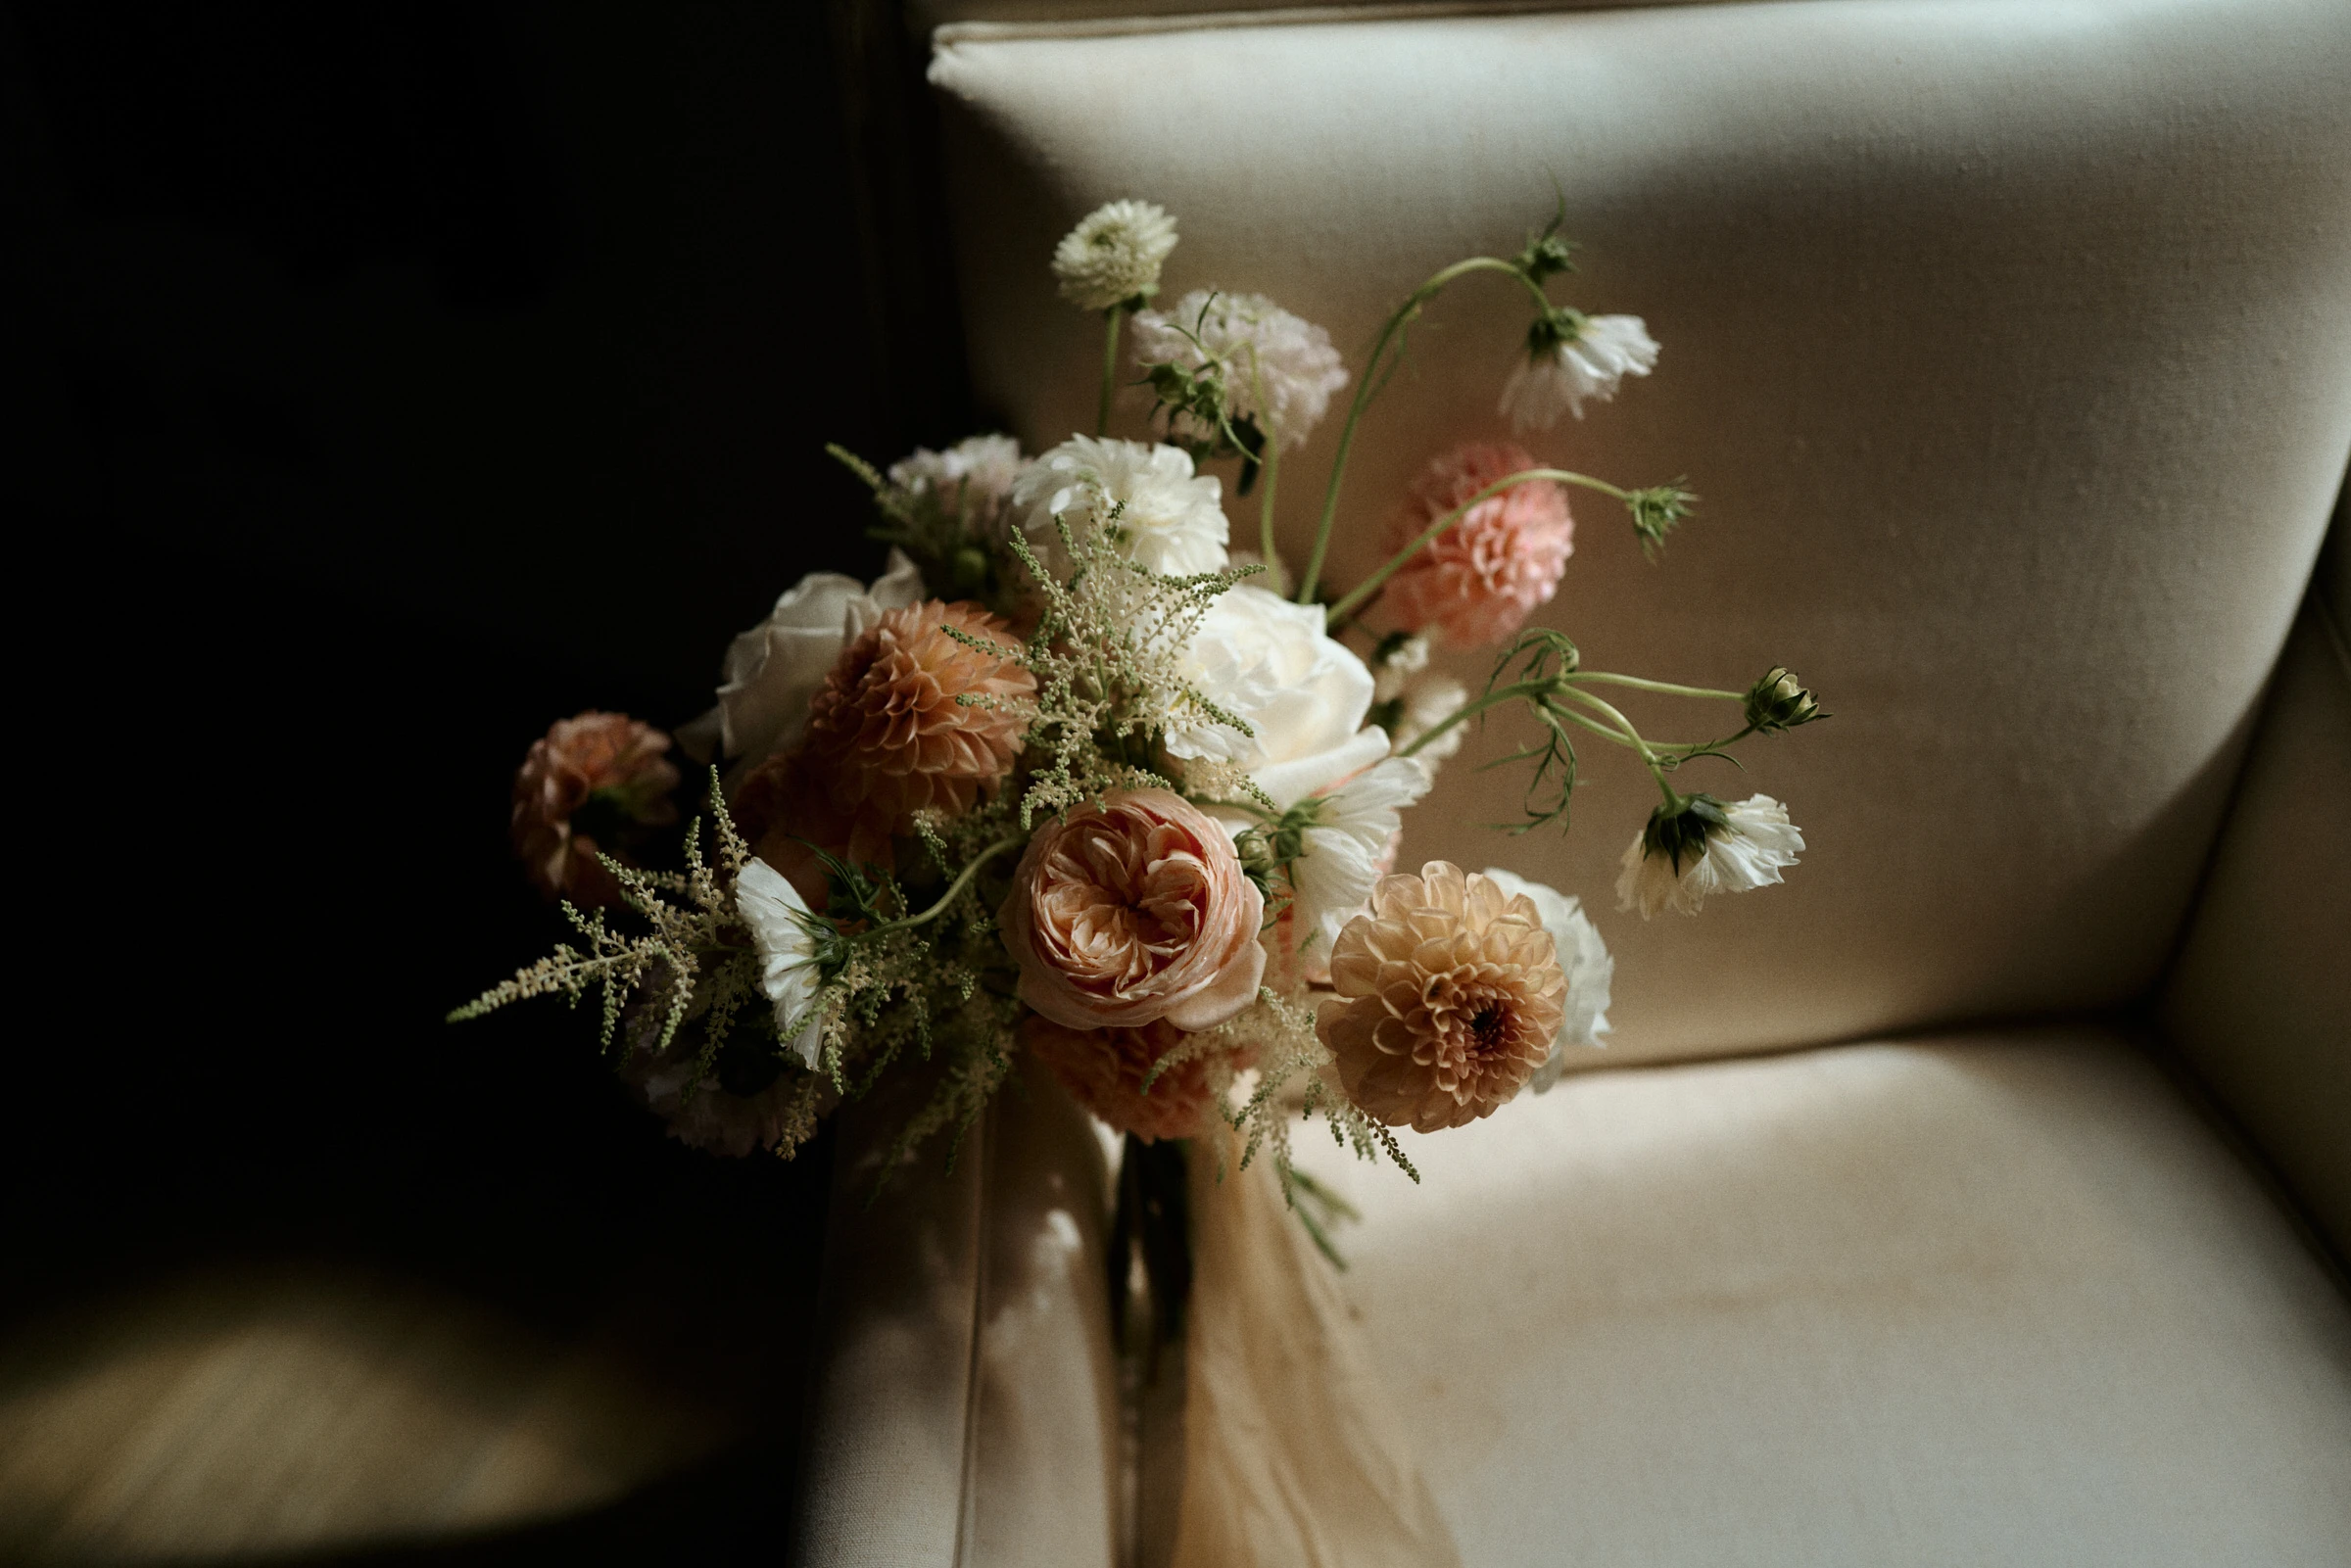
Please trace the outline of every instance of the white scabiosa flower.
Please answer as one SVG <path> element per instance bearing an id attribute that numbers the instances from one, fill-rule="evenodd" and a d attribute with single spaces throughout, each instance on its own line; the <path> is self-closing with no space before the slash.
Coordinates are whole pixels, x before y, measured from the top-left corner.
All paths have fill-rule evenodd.
<path id="1" fill-rule="evenodd" d="M 1536 1069 L 1530 1081 L 1537 1094 L 1546 1091 L 1560 1079 L 1568 1050 L 1599 1048 L 1610 1026 L 1606 1015 L 1610 999 L 1613 960 L 1592 920 L 1582 910 L 1580 900 L 1502 869 L 1488 868 L 1483 874 L 1509 893 L 1526 896 L 1535 904 L 1546 929 L 1552 934 L 1567 988 L 1560 1028 L 1546 1062 Z"/>
<path id="2" fill-rule="evenodd" d="M 1681 811 L 1670 814 L 1661 805 L 1625 852 L 1616 889 L 1622 910 L 1638 909 L 1646 921 L 1664 909 L 1696 914 L 1707 896 L 1718 891 L 1742 891 L 1782 881 L 1781 870 L 1796 864 L 1805 842 L 1782 804 L 1763 794 L 1728 805 L 1703 793 L 1683 798 Z"/>
<path id="3" fill-rule="evenodd" d="M 1168 310 L 1144 310 L 1134 317 L 1135 359 L 1144 368 L 1168 362 L 1195 372 L 1214 358 L 1223 363 L 1230 419 L 1254 419 L 1265 434 L 1286 450 L 1301 445 L 1327 411 L 1330 397 L 1348 383 L 1349 375 L 1325 329 L 1285 310 L 1262 295 L 1192 291 Z"/>
<path id="4" fill-rule="evenodd" d="M 751 933 L 761 960 L 760 987 L 774 1005 L 779 1038 L 813 1071 L 819 1064 L 821 1036 L 814 1005 L 820 979 L 812 913 L 792 883 L 760 859 L 747 861 L 737 879 L 737 912 Z"/>
<path id="5" fill-rule="evenodd" d="M 1174 218 L 1157 205 L 1130 199 L 1110 202 L 1084 216 L 1057 245 L 1050 264 L 1064 299 L 1085 310 L 1105 310 L 1154 294 L 1159 286 L 1161 268 L 1178 239 Z"/>
<path id="6" fill-rule="evenodd" d="M 1153 571 L 1175 576 L 1220 571 L 1226 565 L 1229 526 L 1221 505 L 1221 484 L 1217 477 L 1197 475 L 1190 455 L 1172 446 L 1076 436 L 1032 461 L 1013 483 L 1010 511 L 1040 557 L 1057 574 L 1067 574 L 1068 564 L 1053 518 L 1062 516 L 1076 535 L 1100 527 L 1110 528 L 1124 554 Z"/>
<path id="7" fill-rule="evenodd" d="M 1585 400 L 1608 401 L 1624 376 L 1650 374 L 1660 351 L 1641 317 L 1621 314 L 1586 316 L 1564 311 L 1537 320 L 1528 335 L 1526 351 L 1506 383 L 1499 408 L 1520 430 L 1551 427 L 1564 411 L 1580 418 Z"/>
<path id="8" fill-rule="evenodd" d="M 1342 927 L 1365 908 L 1379 878 L 1388 867 L 1392 843 L 1401 830 L 1401 813 L 1426 794 L 1434 775 L 1417 759 L 1388 758 L 1292 812 L 1304 821 L 1297 857 L 1290 862 L 1290 881 L 1294 896 L 1291 911 L 1299 948 L 1311 961 L 1326 965 Z"/>

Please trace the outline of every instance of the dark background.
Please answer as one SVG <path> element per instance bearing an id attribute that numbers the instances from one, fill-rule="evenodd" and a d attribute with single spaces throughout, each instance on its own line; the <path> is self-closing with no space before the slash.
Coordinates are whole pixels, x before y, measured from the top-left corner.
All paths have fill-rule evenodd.
<path id="1" fill-rule="evenodd" d="M 552 916 L 518 879 L 504 835 L 511 770 L 552 718 L 603 706 L 671 726 L 706 707 L 725 641 L 806 570 L 875 571 L 858 486 L 821 452 L 835 439 L 881 460 L 969 432 L 941 232 L 924 230 L 929 134 L 912 47 L 878 5 L 120 5 L 53 0 L 0 7 L 7 362 L 25 379 L 11 472 L 12 663 L 31 712 L 15 738 L 12 791 L 40 938 L 17 952 L 4 1237 L 7 1323 L 31 1321 L 219 1259 L 333 1257 L 428 1276 L 559 1332 L 592 1316 L 624 1273 L 675 1264 L 680 1311 L 644 1354 L 740 1398 L 756 1433 L 710 1464 L 591 1521 L 468 1549 L 484 1555 L 778 1555 L 825 1192 L 825 1156 L 719 1162 L 671 1143 L 595 1060 L 592 1021 L 552 1005 L 453 1029 L 440 1015 L 553 940 Z"/>

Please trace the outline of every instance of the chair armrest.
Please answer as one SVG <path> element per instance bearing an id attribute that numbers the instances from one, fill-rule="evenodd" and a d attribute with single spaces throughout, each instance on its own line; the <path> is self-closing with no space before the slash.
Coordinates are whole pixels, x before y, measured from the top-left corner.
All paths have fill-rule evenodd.
<path id="1" fill-rule="evenodd" d="M 2351 658 L 2322 589 L 2313 589 L 2286 644 L 2234 802 L 2178 960 L 2159 996 L 2159 1017 L 2168 1036 L 2259 1143 L 2340 1253 L 2351 1255 L 2351 919 L 2342 901 L 2351 881 Z"/>

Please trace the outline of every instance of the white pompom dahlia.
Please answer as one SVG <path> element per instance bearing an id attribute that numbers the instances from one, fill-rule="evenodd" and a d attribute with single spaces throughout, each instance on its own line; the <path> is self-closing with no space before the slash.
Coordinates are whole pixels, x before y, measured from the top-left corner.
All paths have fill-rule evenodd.
<path id="1" fill-rule="evenodd" d="M 1162 266 L 1178 239 L 1175 219 L 1157 205 L 1132 199 L 1110 202 L 1084 216 L 1057 246 L 1050 263 L 1064 300 L 1087 310 L 1107 310 L 1157 292 Z"/>

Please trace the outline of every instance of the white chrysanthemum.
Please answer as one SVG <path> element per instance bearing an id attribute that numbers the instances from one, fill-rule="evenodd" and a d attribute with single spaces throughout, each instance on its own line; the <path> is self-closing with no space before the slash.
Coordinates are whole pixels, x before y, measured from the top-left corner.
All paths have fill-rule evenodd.
<path id="1" fill-rule="evenodd" d="M 1197 371 L 1212 356 L 1223 363 L 1231 418 L 1255 417 L 1261 430 L 1286 450 L 1301 445 L 1326 412 L 1331 396 L 1348 383 L 1349 375 L 1325 329 L 1285 310 L 1262 295 L 1192 291 L 1168 311 L 1144 310 L 1134 317 L 1135 359 L 1141 367 L 1171 362 Z"/>
<path id="2" fill-rule="evenodd" d="M 762 962 L 760 986 L 774 1005 L 778 1033 L 786 1048 L 796 1052 L 811 1070 L 817 1069 L 822 1041 L 813 1006 L 820 982 L 808 906 L 791 882 L 761 860 L 751 859 L 737 877 L 737 912 L 750 931 Z"/>
<path id="3" fill-rule="evenodd" d="M 1614 962 L 1592 920 L 1584 913 L 1578 899 L 1502 869 L 1488 868 L 1483 874 L 1509 893 L 1525 895 L 1536 905 L 1546 929 L 1552 934 L 1567 988 L 1560 1028 L 1550 1055 L 1529 1080 L 1539 1094 L 1556 1085 L 1562 1073 L 1568 1049 L 1599 1048 L 1610 1026 L 1606 1015 L 1609 1003 Z"/>
<path id="4" fill-rule="evenodd" d="M 1129 300 L 1152 295 L 1158 288 L 1161 268 L 1177 240 L 1174 217 L 1153 203 L 1123 199 L 1105 205 L 1086 215 L 1058 244 L 1050 263 L 1064 299 L 1086 310 L 1107 310 Z"/>
<path id="5" fill-rule="evenodd" d="M 1371 764 L 1387 753 L 1384 734 L 1363 729 L 1374 683 L 1359 657 L 1325 631 L 1322 607 L 1297 604 L 1248 583 L 1226 590 L 1211 606 L 1181 657 L 1182 675 L 1203 698 L 1251 725 L 1248 736 L 1187 704 L 1168 719 L 1165 746 L 1176 757 L 1221 759 L 1242 768 L 1282 809 Z"/>
<path id="6" fill-rule="evenodd" d="M 1660 351 L 1640 316 L 1601 315 L 1584 318 L 1579 334 L 1541 353 L 1522 355 L 1506 384 L 1499 406 L 1517 430 L 1551 427 L 1563 411 L 1580 418 L 1583 401 L 1611 399 L 1623 376 L 1650 374 Z"/>
<path id="7" fill-rule="evenodd" d="M 1627 847 L 1616 888 L 1622 910 L 1639 909 L 1645 921 L 1665 908 L 1695 915 L 1706 897 L 1718 891 L 1742 891 L 1782 881 L 1781 870 L 1796 864 L 1805 842 L 1782 804 L 1762 794 L 1727 806 L 1703 795 L 1689 797 L 1684 813 L 1660 825 L 1658 818 Z M 1683 847 L 1678 858 L 1667 846 L 1676 831 Z M 1703 832 L 1703 851 L 1696 841 Z"/>
<path id="8" fill-rule="evenodd" d="M 913 495 L 938 493 L 951 507 L 959 499 L 977 520 L 988 519 L 1011 490 L 1024 461 L 1017 441 L 1009 436 L 991 434 L 971 437 L 941 451 L 919 448 L 913 454 L 891 465 L 888 475 L 892 484 Z"/>
<path id="9" fill-rule="evenodd" d="M 1226 565 L 1229 526 L 1221 505 L 1221 482 L 1214 476 L 1195 475 L 1192 458 L 1176 447 L 1076 436 L 1027 464 L 1013 484 L 1010 509 L 1042 560 L 1059 576 L 1069 569 L 1053 517 L 1062 515 L 1075 534 L 1108 525 L 1126 555 L 1151 570 L 1173 576 L 1220 571 Z"/>
<path id="10" fill-rule="evenodd" d="M 1402 706 L 1397 714 L 1392 744 L 1400 752 L 1460 711 L 1469 700 L 1469 692 L 1461 682 L 1439 671 L 1423 671 L 1408 679 L 1398 695 Z M 1467 724 L 1456 725 L 1414 754 L 1418 758 L 1433 765 L 1455 755 L 1463 745 Z"/>
<path id="11" fill-rule="evenodd" d="M 1389 846 L 1401 829 L 1401 813 L 1425 795 L 1434 776 L 1418 759 L 1387 758 L 1343 784 L 1314 803 L 1314 820 L 1301 833 L 1301 854 L 1291 863 L 1292 912 L 1301 951 L 1326 964 L 1344 925 L 1364 909 L 1384 868 Z"/>

